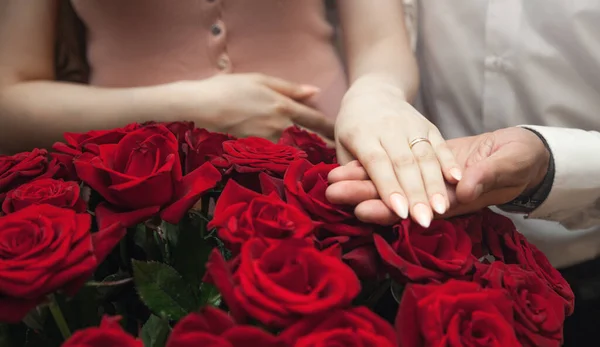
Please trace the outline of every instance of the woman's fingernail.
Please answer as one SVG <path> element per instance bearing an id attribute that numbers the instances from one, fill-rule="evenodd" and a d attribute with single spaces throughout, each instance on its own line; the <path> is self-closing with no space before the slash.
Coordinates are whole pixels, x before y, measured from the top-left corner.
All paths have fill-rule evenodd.
<path id="1" fill-rule="evenodd" d="M 433 208 L 437 213 L 441 215 L 445 213 L 446 211 L 446 201 L 444 197 L 440 194 L 434 194 L 431 199 L 431 203 Z"/>
<path id="2" fill-rule="evenodd" d="M 405 219 L 408 217 L 408 203 L 406 199 L 401 194 L 395 193 L 390 196 L 390 201 L 392 208 L 394 211 L 400 218 Z"/>
<path id="3" fill-rule="evenodd" d="M 482 184 L 478 184 L 474 189 L 474 198 L 476 199 L 480 197 L 482 195 L 483 191 L 483 186 Z"/>
<path id="4" fill-rule="evenodd" d="M 458 181 L 460 181 L 462 178 L 462 173 L 460 169 L 456 168 L 452 168 L 451 170 L 450 168 L 450 175 L 455 179 Z"/>
<path id="5" fill-rule="evenodd" d="M 300 88 L 303 93 L 311 94 L 315 94 L 320 92 L 321 90 L 320 88 L 315 86 L 309 85 L 301 85 Z"/>
<path id="6" fill-rule="evenodd" d="M 432 217 L 429 209 L 425 204 L 421 203 L 420 203 L 414 206 L 414 216 L 416 220 L 423 228 L 427 228 L 430 226 Z"/>

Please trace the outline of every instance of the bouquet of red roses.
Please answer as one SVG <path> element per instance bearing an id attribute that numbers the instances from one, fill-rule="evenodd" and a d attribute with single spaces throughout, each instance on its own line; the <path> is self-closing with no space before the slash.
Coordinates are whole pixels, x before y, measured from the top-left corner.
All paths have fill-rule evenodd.
<path id="1" fill-rule="evenodd" d="M 57 143 L 51 152 L 38 149 L 0 159 L 0 347 L 41 346 L 146 346 L 151 347 L 236 346 L 561 346 L 564 317 L 572 313 L 574 297 L 568 285 L 540 251 L 517 232 L 511 221 L 488 210 L 458 218 L 434 221 L 428 230 L 408 220 L 387 228 L 357 221 L 351 207 L 330 204 L 325 197 L 328 173 L 336 167 L 335 152 L 316 136 L 295 127 L 288 129 L 277 144 L 258 138 L 239 139 L 181 123 L 132 124 L 120 129 L 65 134 L 65 143 Z"/>

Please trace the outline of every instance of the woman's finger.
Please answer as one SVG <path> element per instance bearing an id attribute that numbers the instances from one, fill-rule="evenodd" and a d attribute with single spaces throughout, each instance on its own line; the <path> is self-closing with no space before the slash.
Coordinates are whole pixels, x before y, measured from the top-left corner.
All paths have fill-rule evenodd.
<path id="1" fill-rule="evenodd" d="M 293 100 L 287 98 L 278 105 L 277 106 L 277 111 L 286 115 L 295 123 L 308 129 L 331 139 L 334 138 L 335 121 L 327 117 L 322 113 L 313 108 Z"/>
<path id="2" fill-rule="evenodd" d="M 345 181 L 338 182 L 329 186 L 326 191 L 326 197 L 332 204 L 349 205 L 357 205 L 365 200 L 380 199 L 376 188 L 372 181 L 362 180 L 347 180 Z"/>
<path id="3" fill-rule="evenodd" d="M 462 177 L 462 171 L 453 153 L 437 128 L 433 128 L 429 133 L 429 140 L 435 152 L 441 167 L 443 175 L 448 182 L 456 184 Z"/>
<path id="4" fill-rule="evenodd" d="M 404 193 L 410 207 L 410 213 L 413 219 L 421 225 L 426 228 L 430 225 L 433 215 L 423 181 L 419 165 L 407 142 L 399 141 L 398 136 L 383 138 L 382 144 L 393 167 L 395 181 L 399 183 Z"/>
<path id="5" fill-rule="evenodd" d="M 302 100 L 310 97 L 320 92 L 320 88 L 310 85 L 299 84 L 295 83 L 279 78 L 261 74 L 253 74 L 253 76 L 258 82 L 279 93 L 290 98 L 297 100 Z"/>
<path id="6" fill-rule="evenodd" d="M 387 206 L 402 218 L 408 218 L 409 207 L 408 202 L 401 187 L 387 153 L 379 142 L 374 141 L 372 134 L 368 136 L 356 136 L 353 140 L 341 144 L 353 153 L 365 169 L 368 175 L 375 185 L 380 196 Z"/>
<path id="7" fill-rule="evenodd" d="M 411 149 L 415 157 L 421 172 L 421 176 L 427 193 L 429 203 L 438 214 L 444 214 L 449 207 L 449 203 L 446 192 L 445 181 L 441 171 L 441 168 L 436 155 L 429 141 L 427 139 L 414 144 Z"/>
<path id="8" fill-rule="evenodd" d="M 355 214 L 358 219 L 366 223 L 369 223 L 381 225 L 392 225 L 398 222 L 400 219 L 397 214 L 388 208 L 383 201 L 378 199 L 376 200 L 368 200 L 361 203 L 355 208 Z"/>

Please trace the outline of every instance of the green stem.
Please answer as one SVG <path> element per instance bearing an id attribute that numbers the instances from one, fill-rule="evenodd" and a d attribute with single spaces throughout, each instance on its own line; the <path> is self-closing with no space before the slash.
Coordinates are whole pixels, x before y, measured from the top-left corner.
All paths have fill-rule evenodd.
<path id="1" fill-rule="evenodd" d="M 71 337 L 71 332 L 62 312 L 58 303 L 54 295 L 50 295 L 50 299 L 49 308 L 55 322 L 61 333 L 61 334 L 65 341 Z"/>

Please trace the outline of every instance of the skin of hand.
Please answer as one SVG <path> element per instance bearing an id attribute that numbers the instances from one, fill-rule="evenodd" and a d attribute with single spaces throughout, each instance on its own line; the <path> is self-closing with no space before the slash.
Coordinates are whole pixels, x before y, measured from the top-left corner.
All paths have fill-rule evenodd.
<path id="1" fill-rule="evenodd" d="M 437 216 L 445 218 L 476 211 L 487 206 L 507 203 L 521 194 L 535 189 L 543 180 L 547 172 L 551 154 L 537 135 L 526 129 L 513 127 L 479 135 L 451 140 L 447 142 L 459 164 L 463 167 L 463 177 L 456 186 L 447 184 L 447 188 L 451 206 L 448 212 Z M 332 203 L 356 205 L 355 213 L 361 221 L 379 224 L 392 224 L 398 221 L 398 217 L 380 200 L 375 186 L 368 178 L 367 171 L 356 161 L 332 170 L 329 176 L 331 184 L 327 191 L 327 197 Z"/>
<path id="2" fill-rule="evenodd" d="M 293 124 L 297 124 L 326 138 L 333 139 L 334 127 L 334 121 L 328 118 L 318 110 L 304 104 L 303 101 L 319 92 L 319 88 L 313 86 L 298 84 L 282 79 L 260 74 L 233 74 L 215 76 L 199 82 L 203 85 L 199 89 L 196 82 L 178 82 L 176 87 L 181 89 L 179 103 L 181 107 L 181 114 L 188 115 L 185 119 L 194 120 L 198 107 L 203 107 L 202 123 L 209 129 L 234 135 L 238 137 L 257 136 L 276 141 L 284 130 Z"/>
<path id="3" fill-rule="evenodd" d="M 444 184 L 445 180 L 455 183 L 461 178 L 460 169 L 437 128 L 410 105 L 418 90 L 419 78 L 418 69 L 404 21 L 404 9 L 402 0 L 379 0 L 376 6 L 371 2 L 360 0 L 339 0 L 337 2 L 350 86 L 342 101 L 335 128 L 338 160 L 342 165 L 356 159 L 364 166 L 386 206 L 394 211 L 399 216 L 405 218 L 409 215 L 423 226 L 428 226 L 433 216 L 433 210 L 443 214 L 450 205 Z M 429 140 L 416 143 L 410 148 L 411 141 L 422 137 Z"/>
<path id="4" fill-rule="evenodd" d="M 359 161 L 373 182 L 382 201 L 401 218 L 407 218 L 410 214 L 414 220 L 425 227 L 429 226 L 434 213 L 443 214 L 449 209 L 450 203 L 444 181 L 456 183 L 461 179 L 461 170 L 452 153 L 437 128 L 416 110 L 393 88 L 372 87 L 373 92 L 349 93 L 344 99 L 336 126 L 338 160 L 342 165 L 354 159 Z M 416 143 L 411 149 L 409 143 L 416 138 L 425 138 L 429 140 Z"/>

